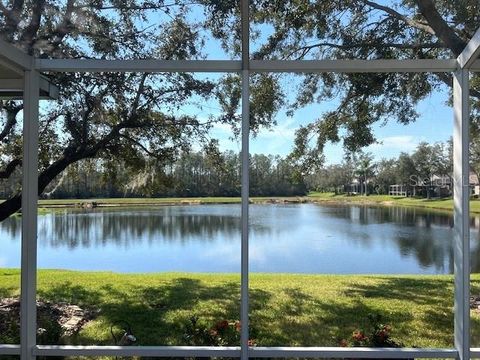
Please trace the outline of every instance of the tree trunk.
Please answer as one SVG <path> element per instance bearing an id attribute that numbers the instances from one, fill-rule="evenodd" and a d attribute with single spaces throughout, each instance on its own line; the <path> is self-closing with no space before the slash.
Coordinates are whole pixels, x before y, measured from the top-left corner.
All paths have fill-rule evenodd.
<path id="1" fill-rule="evenodd" d="M 41 195 L 50 182 L 59 174 L 66 169 L 67 166 L 83 158 L 78 155 L 73 157 L 69 157 L 65 156 L 61 158 L 55 162 L 46 169 L 39 175 L 38 182 L 38 194 Z M 19 193 L 8 199 L 0 204 L 0 221 L 4 220 L 16 212 L 21 209 L 21 204 L 22 192 Z"/>

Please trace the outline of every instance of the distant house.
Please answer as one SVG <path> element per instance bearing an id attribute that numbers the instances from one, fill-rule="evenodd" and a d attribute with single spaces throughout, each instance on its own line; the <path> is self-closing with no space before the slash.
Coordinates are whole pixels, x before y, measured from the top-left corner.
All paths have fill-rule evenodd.
<path id="1" fill-rule="evenodd" d="M 344 191 L 345 193 L 354 195 L 361 194 L 365 194 L 366 191 L 368 195 L 370 193 L 371 195 L 372 191 L 371 185 L 369 179 L 366 183 L 358 180 L 359 179 L 355 179 L 349 184 L 344 186 Z"/>
<path id="2" fill-rule="evenodd" d="M 403 185 L 395 184 L 389 186 L 389 195 L 392 196 L 400 196 L 407 197 L 409 194 L 407 186 Z"/>
<path id="3" fill-rule="evenodd" d="M 447 175 L 433 175 L 430 181 L 410 186 L 395 184 L 390 185 L 389 190 L 389 195 L 394 196 L 422 196 L 434 198 L 439 198 L 451 196 L 453 195 L 453 188 L 452 177 Z M 470 171 L 469 178 L 469 183 L 471 190 L 471 196 L 480 196 L 480 182 L 478 176 L 474 173 Z"/>

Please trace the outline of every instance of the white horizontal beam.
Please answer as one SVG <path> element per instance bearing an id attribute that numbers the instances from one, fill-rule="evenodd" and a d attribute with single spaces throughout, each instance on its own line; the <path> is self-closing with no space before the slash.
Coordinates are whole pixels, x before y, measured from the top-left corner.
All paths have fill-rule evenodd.
<path id="1" fill-rule="evenodd" d="M 449 72 L 454 71 L 457 67 L 456 60 L 429 60 L 425 59 L 411 60 L 399 60 L 386 59 L 382 60 L 300 60 L 296 61 L 282 60 L 254 60 L 250 62 L 250 67 L 251 71 L 260 72 L 300 72 L 304 73 L 313 72 L 328 72 L 351 73 L 364 73 L 368 72 L 373 73 L 413 72 Z"/>
<path id="2" fill-rule="evenodd" d="M 461 68 L 469 69 L 472 65 L 477 59 L 480 54 L 480 29 L 478 29 L 474 35 L 467 44 L 465 48 L 462 52 L 458 57 L 457 60 L 460 67 Z"/>
<path id="3" fill-rule="evenodd" d="M 22 70 L 30 70 L 34 63 L 34 58 L 26 54 L 25 53 L 6 41 L 0 38 L 0 57 L 2 60 L 6 60 L 14 66 Z"/>
<path id="4" fill-rule="evenodd" d="M 240 347 L 211 347 L 207 346 L 203 347 L 189 346 L 84 346 L 38 345 L 34 347 L 33 352 L 35 356 L 112 356 L 127 357 L 131 356 L 150 357 L 240 357 Z"/>
<path id="5" fill-rule="evenodd" d="M 248 357 L 271 358 L 288 358 L 292 357 L 311 358 L 387 358 L 391 359 L 420 358 L 455 358 L 458 354 L 455 349 L 397 348 L 355 348 L 333 347 L 250 347 L 248 353 Z M 240 347 L 206 347 L 184 346 L 136 346 L 132 347 L 118 346 L 86 346 L 52 345 L 37 345 L 33 351 L 35 356 L 134 356 L 167 357 L 240 357 Z"/>
<path id="6" fill-rule="evenodd" d="M 447 60 L 427 60 L 423 59 L 413 60 L 394 60 L 387 59 L 383 60 L 288 60 L 251 60 L 249 69 L 254 72 L 347 72 L 351 73 L 372 72 L 451 72 L 457 69 L 457 61 L 453 59 Z M 241 71 L 241 62 L 234 60 L 184 60 L 178 61 L 170 60 L 166 61 L 160 60 L 102 60 L 80 59 L 37 59 L 35 67 L 38 71 L 69 72 L 237 72 Z"/>
<path id="7" fill-rule="evenodd" d="M 249 357 L 270 358 L 297 358 L 380 358 L 397 359 L 420 358 L 455 358 L 458 354 L 455 349 L 442 349 L 408 348 L 366 348 L 359 347 L 355 348 L 339 347 L 254 347 L 249 350 Z"/>
<path id="8" fill-rule="evenodd" d="M 0 344 L 0 355 L 20 355 L 20 345 L 14 345 Z"/>
<path id="9" fill-rule="evenodd" d="M 478 358 L 476 359 L 480 358 L 480 348 L 471 348 L 470 351 L 470 357 L 473 358 Z"/>
<path id="10" fill-rule="evenodd" d="M 233 60 L 136 60 L 106 60 L 84 59 L 37 59 L 35 63 L 35 68 L 40 71 L 49 72 L 47 71 L 60 72 L 234 72 L 241 71 L 241 62 Z"/>

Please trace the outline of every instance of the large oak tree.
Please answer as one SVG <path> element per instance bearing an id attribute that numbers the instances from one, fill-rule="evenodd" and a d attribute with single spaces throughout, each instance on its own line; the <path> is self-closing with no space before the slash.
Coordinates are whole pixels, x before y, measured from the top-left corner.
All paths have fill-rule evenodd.
<path id="1" fill-rule="evenodd" d="M 61 99 L 44 111 L 41 122 L 41 161 L 39 188 L 41 192 L 70 164 L 85 158 L 99 156 L 128 158 L 133 166 L 142 164 L 145 155 L 155 156 L 161 161 L 169 161 L 179 149 L 189 147 L 192 141 L 205 140 L 209 122 L 203 123 L 195 117 L 176 115 L 175 109 L 193 98 L 217 96 L 222 113 L 212 120 L 227 123 L 237 130 L 240 94 L 238 76 L 225 76 L 218 84 L 187 74 L 175 74 L 158 76 L 139 74 L 57 74 L 52 78 L 61 88 Z M 461 52 L 480 24 L 480 6 L 477 0 L 393 0 L 389 2 L 364 0 L 251 0 L 252 38 L 257 42 L 251 57 L 258 59 L 404 59 L 454 58 Z M 169 2 L 161 0 L 62 0 L 4 0 L 0 5 L 0 31 L 5 38 L 28 53 L 43 57 L 76 58 L 143 58 L 190 59 L 202 57 L 201 29 L 206 29 L 221 42 L 228 53 L 237 56 L 240 50 L 239 9 L 237 0 L 176 0 Z M 304 74 L 295 99 L 290 105 L 290 112 L 308 104 L 339 99 L 338 109 L 313 117 L 310 124 L 299 129 L 291 159 L 302 173 L 321 161 L 324 143 L 342 141 L 348 151 L 355 151 L 376 141 L 371 127 L 378 121 L 397 121 L 406 125 L 417 118 L 416 103 L 444 86 L 451 87 L 451 76 L 447 74 L 325 74 Z M 22 104 L 15 102 L 2 102 L 1 107 L 4 116 L 0 125 L 0 176 L 6 179 L 21 166 L 21 140 L 18 117 Z M 277 75 L 252 75 L 252 129 L 272 125 L 272 115 L 284 104 Z M 480 87 L 478 79 L 473 77 L 471 94 L 473 99 L 472 132 L 478 134 Z M 0 205 L 0 220 L 20 208 L 20 192 Z M 188 16 L 186 9 L 193 6 L 201 16 Z"/>
<path id="2" fill-rule="evenodd" d="M 130 168 L 141 170 L 148 162 L 148 157 L 154 157 L 159 165 L 173 161 L 178 154 L 191 148 L 191 144 L 213 146 L 207 132 L 215 121 L 230 124 L 234 131 L 238 131 L 238 114 L 235 110 L 240 100 L 238 76 L 228 75 L 214 81 L 188 73 L 166 74 L 106 73 L 85 74 L 67 73 L 63 74 L 47 74 L 60 89 L 60 99 L 42 107 L 40 134 L 39 194 L 45 191 L 48 185 L 61 178 L 60 174 L 70 165 L 83 159 L 92 158 L 119 159 Z M 102 0 L 12 0 L 0 2 L 0 34 L 7 40 L 27 53 L 42 58 L 159 59 L 174 60 L 203 58 L 205 19 L 210 7 L 190 1 Z M 0 105 L 0 181 L 19 174 L 22 164 L 21 101 L 2 101 Z M 253 114 L 252 130 L 270 124 L 279 99 L 271 96 L 275 91 L 267 76 L 258 76 L 254 84 L 253 105 L 257 101 L 262 103 Z M 201 120 L 186 109 L 185 105 L 209 103 L 216 98 L 221 109 L 210 118 Z M 21 207 L 21 189 L 18 183 L 18 192 L 0 204 L 0 220 L 5 219 Z"/>
<path id="3" fill-rule="evenodd" d="M 476 0 L 392 0 L 388 1 L 354 0 L 251 0 L 252 36 L 257 45 L 251 57 L 258 59 L 427 59 L 457 58 L 480 25 L 480 3 Z M 319 114 L 307 125 L 299 129 L 291 159 L 296 162 L 302 174 L 323 161 L 322 152 L 326 142 L 342 142 L 348 152 L 354 152 L 377 141 L 371 127 L 376 123 L 390 121 L 406 124 L 417 120 L 416 106 L 419 101 L 443 87 L 452 87 L 452 75 L 443 73 L 405 74 L 304 74 L 295 99 L 290 105 L 291 111 L 312 103 L 338 101 L 338 107 L 332 111 Z M 472 79 L 471 93 L 473 102 L 472 121 L 472 134 L 478 138 L 480 86 L 477 76 Z M 220 37 L 228 35 L 229 16 L 220 16 L 213 10 L 210 20 Z M 225 0 L 205 0 L 208 4 L 218 8 L 219 13 L 225 14 Z"/>

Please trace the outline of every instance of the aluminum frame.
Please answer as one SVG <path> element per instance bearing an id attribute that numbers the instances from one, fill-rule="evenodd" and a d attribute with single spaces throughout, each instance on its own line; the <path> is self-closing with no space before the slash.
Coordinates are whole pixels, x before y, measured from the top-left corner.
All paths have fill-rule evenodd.
<path id="1" fill-rule="evenodd" d="M 21 296 L 22 304 L 20 345 L 0 345 L 0 355 L 20 355 L 22 360 L 34 360 L 39 356 L 102 356 L 199 357 L 231 357 L 246 360 L 251 357 L 300 357 L 317 358 L 321 357 L 352 358 L 457 358 L 463 360 L 480 356 L 480 348 L 470 348 L 469 277 L 469 200 L 468 175 L 469 171 L 468 158 L 469 87 L 468 71 L 480 71 L 480 62 L 476 59 L 480 52 L 480 30 L 476 33 L 463 52 L 457 59 L 439 60 L 330 60 L 308 61 L 265 61 L 249 59 L 249 0 L 241 0 L 242 48 L 242 60 L 210 61 L 115 60 L 57 59 L 33 59 L 0 39 L 1 63 L 9 65 L 24 77 L 24 157 L 23 170 Z M 248 317 L 249 313 L 248 268 L 249 128 L 249 77 L 252 72 L 448 72 L 454 75 L 454 199 L 455 235 L 454 239 L 455 255 L 455 349 L 417 349 L 314 347 L 248 347 Z M 38 175 L 38 119 L 40 75 L 41 71 L 79 72 L 240 72 L 242 80 L 242 146 L 241 297 L 241 316 L 242 326 L 240 347 L 143 346 L 139 347 L 36 345 L 36 274 Z"/>

